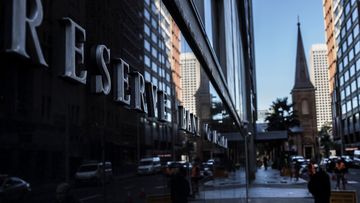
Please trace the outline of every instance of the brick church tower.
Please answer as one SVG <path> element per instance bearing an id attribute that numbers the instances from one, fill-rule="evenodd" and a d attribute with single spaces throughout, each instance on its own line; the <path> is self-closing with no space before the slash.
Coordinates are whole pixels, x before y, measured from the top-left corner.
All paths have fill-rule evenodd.
<path id="1" fill-rule="evenodd" d="M 296 60 L 295 81 L 294 86 L 291 92 L 292 96 L 292 101 L 294 104 L 294 110 L 297 114 L 300 125 L 292 137 L 296 150 L 300 156 L 301 154 L 306 158 L 315 158 L 315 155 L 318 154 L 316 137 L 317 137 L 316 107 L 315 104 L 315 88 L 311 82 L 307 66 L 303 43 L 300 28 L 300 23 L 298 23 L 298 32 L 297 47 Z"/>

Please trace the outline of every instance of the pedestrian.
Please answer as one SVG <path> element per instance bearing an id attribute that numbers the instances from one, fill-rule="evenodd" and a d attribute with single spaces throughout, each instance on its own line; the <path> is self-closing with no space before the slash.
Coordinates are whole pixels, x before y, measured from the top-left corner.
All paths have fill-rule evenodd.
<path id="1" fill-rule="evenodd" d="M 315 167 L 313 163 L 309 163 L 308 166 L 308 175 L 310 180 L 312 176 L 315 175 L 316 171 Z"/>
<path id="2" fill-rule="evenodd" d="M 292 162 L 290 166 L 291 166 L 290 180 L 292 181 L 294 177 L 297 182 L 298 180 L 297 165 L 295 161 L 293 162 Z"/>
<path id="3" fill-rule="evenodd" d="M 192 195 L 194 196 L 199 193 L 199 188 L 200 172 L 200 167 L 198 161 L 195 161 L 195 162 L 192 168 L 191 173 L 191 181 L 192 191 Z"/>
<path id="4" fill-rule="evenodd" d="M 190 186 L 188 181 L 186 178 L 186 169 L 182 167 L 180 167 L 176 173 L 172 177 L 170 181 L 170 187 L 171 197 L 172 203 L 187 203 L 188 201 L 188 199 L 187 199 L 190 194 Z"/>
<path id="5" fill-rule="evenodd" d="M 70 186 L 68 183 L 61 183 L 57 186 L 56 191 L 56 195 L 57 203 L 80 203 L 80 201 L 74 196 Z"/>
<path id="6" fill-rule="evenodd" d="M 340 189 L 340 180 L 342 183 L 342 187 L 344 191 L 346 188 L 346 178 L 345 180 L 346 167 L 344 163 L 341 159 L 339 159 L 336 164 L 335 167 L 334 171 L 336 175 L 336 181 L 337 181 L 336 185 L 336 189 Z"/>
<path id="7" fill-rule="evenodd" d="M 263 163 L 265 170 L 267 170 L 268 164 L 268 160 L 266 156 L 264 156 L 263 159 Z"/>
<path id="8" fill-rule="evenodd" d="M 295 162 L 295 177 L 297 182 L 299 179 L 300 174 L 301 164 L 299 162 Z"/>
<path id="9" fill-rule="evenodd" d="M 313 195 L 314 199 L 314 203 L 328 203 L 330 202 L 331 188 L 330 178 L 329 176 L 323 168 L 319 168 L 319 171 L 314 170 L 313 164 L 310 165 L 313 165 L 308 167 L 312 169 L 312 171 L 310 174 L 310 179 L 308 183 L 308 188 L 309 192 Z"/>

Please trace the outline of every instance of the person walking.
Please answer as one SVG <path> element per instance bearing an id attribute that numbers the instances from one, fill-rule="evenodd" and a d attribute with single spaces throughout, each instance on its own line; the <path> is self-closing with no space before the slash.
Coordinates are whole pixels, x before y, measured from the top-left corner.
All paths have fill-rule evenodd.
<path id="1" fill-rule="evenodd" d="M 264 156 L 263 159 L 263 163 L 265 170 L 267 170 L 268 164 L 268 160 L 266 156 Z"/>
<path id="2" fill-rule="evenodd" d="M 195 162 L 192 168 L 191 173 L 191 180 L 192 192 L 192 196 L 194 196 L 199 193 L 199 188 L 200 172 L 200 167 L 198 161 L 195 161 Z"/>
<path id="3" fill-rule="evenodd" d="M 336 175 L 336 181 L 337 181 L 336 185 L 336 189 L 340 189 L 340 180 L 342 183 L 342 187 L 344 191 L 346 188 L 346 178 L 345 180 L 346 167 L 344 163 L 341 159 L 339 159 L 336 164 L 335 167 L 334 171 Z"/>
<path id="4" fill-rule="evenodd" d="M 170 181 L 170 190 L 172 203 L 187 203 L 188 201 L 188 197 L 190 194 L 190 186 L 188 181 L 185 176 L 186 176 L 186 169 L 182 167 L 180 167 L 178 171 L 172 177 Z"/>
<path id="5" fill-rule="evenodd" d="M 314 203 L 328 203 L 330 202 L 331 188 L 330 178 L 329 176 L 323 168 L 319 168 L 319 171 L 316 172 L 315 168 L 312 163 L 311 165 L 313 165 L 308 167 L 313 171 L 309 173 L 309 177 L 310 179 L 308 183 L 308 188 L 309 192 L 313 195 L 314 199 Z"/>

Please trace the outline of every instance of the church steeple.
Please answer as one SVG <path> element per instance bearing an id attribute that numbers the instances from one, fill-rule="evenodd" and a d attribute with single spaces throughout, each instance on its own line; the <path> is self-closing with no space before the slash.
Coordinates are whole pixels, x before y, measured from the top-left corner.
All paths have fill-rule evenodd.
<path id="1" fill-rule="evenodd" d="M 314 87 L 310 80 L 310 78 L 307 66 L 306 60 L 303 43 L 301 34 L 300 25 L 299 18 L 297 23 L 298 27 L 298 32 L 297 47 L 296 62 L 295 81 L 293 89 L 313 89 Z"/>

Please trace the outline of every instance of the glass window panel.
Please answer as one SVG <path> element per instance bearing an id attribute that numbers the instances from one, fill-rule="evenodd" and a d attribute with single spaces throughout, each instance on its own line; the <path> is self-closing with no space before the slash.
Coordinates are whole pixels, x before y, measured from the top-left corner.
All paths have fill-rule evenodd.
<path id="1" fill-rule="evenodd" d="M 158 10 L 155 4 L 153 3 L 151 6 L 152 11 L 156 14 L 157 14 Z"/>
<path id="2" fill-rule="evenodd" d="M 156 20 L 153 18 L 152 17 L 151 23 L 153 27 L 153 28 L 157 29 L 157 25 L 158 25 Z"/>
<path id="3" fill-rule="evenodd" d="M 346 27 L 342 28 L 341 33 L 341 38 L 343 39 L 345 36 L 346 32 L 345 28 Z"/>
<path id="4" fill-rule="evenodd" d="M 146 50 L 150 52 L 151 46 L 150 48 L 150 44 L 145 38 L 144 40 L 144 46 Z"/>
<path id="5" fill-rule="evenodd" d="M 144 31 L 149 37 L 150 35 L 150 29 L 147 24 L 144 24 Z"/>
<path id="6" fill-rule="evenodd" d="M 152 79 L 152 81 L 153 85 L 154 85 L 158 87 L 158 79 L 157 78 L 153 76 Z"/>
<path id="7" fill-rule="evenodd" d="M 149 11 L 145 8 L 144 9 L 144 17 L 148 20 L 150 21 L 150 15 Z"/>
<path id="8" fill-rule="evenodd" d="M 353 22 L 357 22 L 358 12 L 357 8 L 355 7 L 354 11 L 352 13 L 352 18 Z"/>
<path id="9" fill-rule="evenodd" d="M 171 95 L 171 91 L 169 86 L 167 84 L 166 87 L 166 93 L 169 95 Z"/>
<path id="10" fill-rule="evenodd" d="M 346 56 L 344 56 L 343 60 L 343 64 L 344 68 L 346 68 L 348 64 L 348 57 Z"/>
<path id="11" fill-rule="evenodd" d="M 346 27 L 347 31 L 351 31 L 350 30 L 352 23 L 351 18 L 349 18 L 346 23 Z"/>
<path id="12" fill-rule="evenodd" d="M 346 96 L 346 97 L 350 95 L 350 86 L 348 85 L 345 90 Z"/>
<path id="13" fill-rule="evenodd" d="M 340 95 L 341 97 L 340 96 L 341 100 L 343 100 L 345 99 L 345 92 L 346 91 L 342 90 Z"/>
<path id="14" fill-rule="evenodd" d="M 348 56 L 349 57 L 349 61 L 352 61 L 354 57 L 354 53 L 353 49 L 350 49 Z"/>
<path id="15" fill-rule="evenodd" d="M 345 84 L 349 79 L 349 75 L 347 70 L 344 74 L 344 80 Z"/>
<path id="16" fill-rule="evenodd" d="M 149 72 L 147 71 L 144 72 L 145 78 L 145 80 L 149 82 L 151 82 L 151 76 Z"/>
<path id="17" fill-rule="evenodd" d="M 350 46 L 353 40 L 352 35 L 352 33 L 350 33 L 347 39 L 347 43 L 349 47 Z"/>
<path id="18" fill-rule="evenodd" d="M 152 70 L 155 72 L 159 71 L 157 70 L 157 66 L 155 62 L 152 62 Z"/>
<path id="19" fill-rule="evenodd" d="M 157 58 L 157 53 L 158 53 L 155 47 L 153 47 L 152 50 L 152 56 L 156 58 Z"/>
<path id="20" fill-rule="evenodd" d="M 347 15 L 349 13 L 350 9 L 350 3 L 348 3 L 345 8 L 345 15 Z"/>
<path id="21" fill-rule="evenodd" d="M 359 26 L 356 22 L 356 26 L 355 24 L 353 31 L 353 36 L 355 40 L 357 36 L 358 36 L 359 32 Z"/>
<path id="22" fill-rule="evenodd" d="M 340 77 L 340 85 L 341 87 L 344 83 L 344 76 Z"/>
<path id="23" fill-rule="evenodd" d="M 347 44 L 345 40 L 342 45 L 342 52 L 345 53 L 347 49 Z"/>
<path id="24" fill-rule="evenodd" d="M 360 59 L 359 57 L 356 61 L 356 70 L 359 71 L 360 71 Z"/>
<path id="25" fill-rule="evenodd" d="M 150 68 L 150 63 L 151 65 L 150 58 L 146 55 L 144 55 L 144 62 L 146 66 Z"/>
<path id="26" fill-rule="evenodd" d="M 353 92 L 357 90 L 356 84 L 356 80 L 354 80 L 351 84 L 351 92 Z"/>
<path id="27" fill-rule="evenodd" d="M 347 112 L 349 112 L 352 108 L 351 104 L 351 100 L 349 101 L 347 101 L 346 106 Z"/>
<path id="28" fill-rule="evenodd" d="M 360 51 L 360 41 L 357 41 L 356 45 L 355 46 L 355 55 L 357 55 Z"/>
<path id="29" fill-rule="evenodd" d="M 355 73 L 356 72 L 355 69 L 355 64 L 353 64 L 350 68 L 350 77 L 352 77 Z"/>
<path id="30" fill-rule="evenodd" d="M 157 37 L 155 33 L 152 33 L 151 37 L 153 42 L 156 43 L 157 43 L 158 38 Z"/>
<path id="31" fill-rule="evenodd" d="M 353 107 L 354 108 L 358 107 L 358 98 L 356 94 L 352 99 L 352 103 Z"/>

